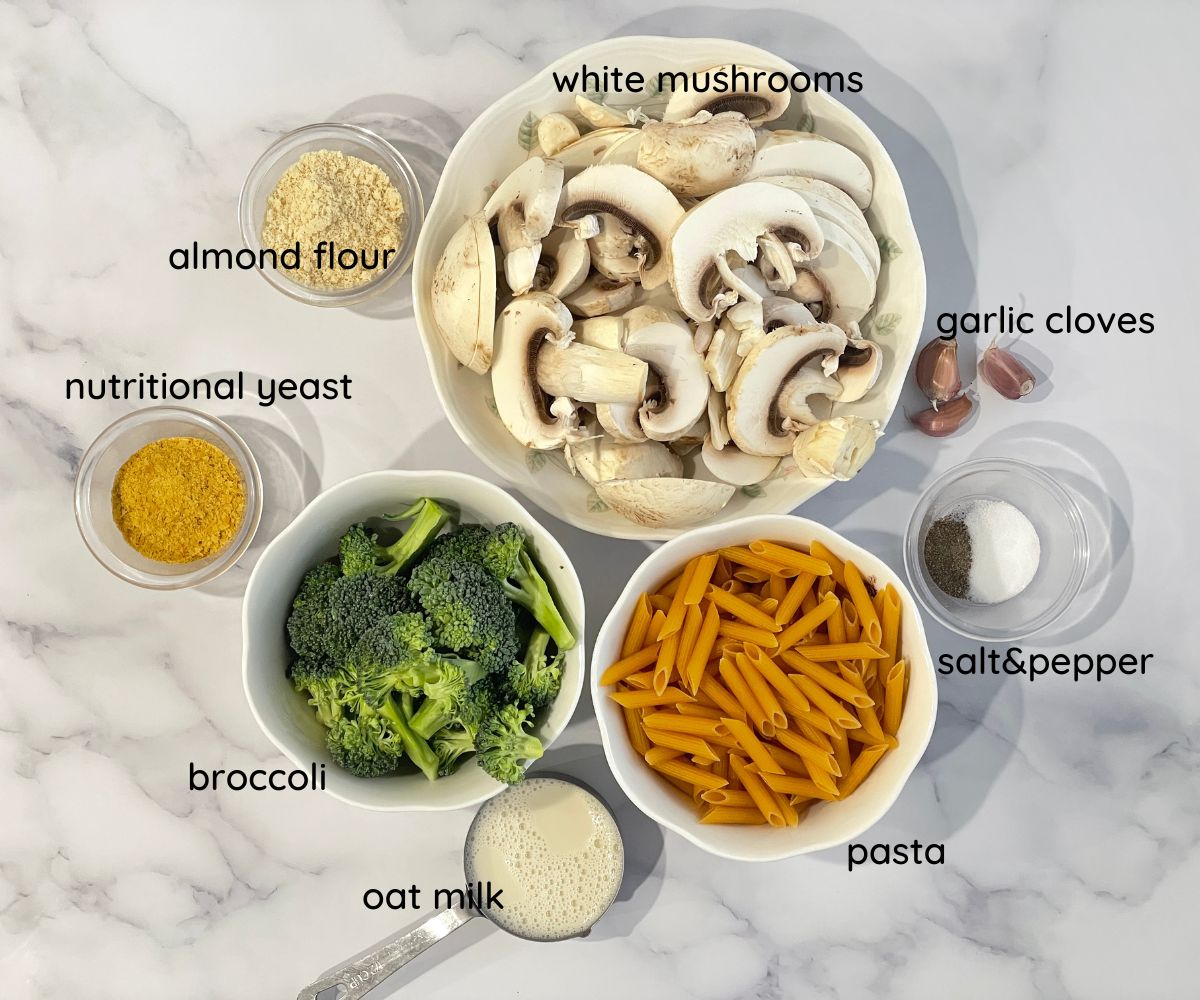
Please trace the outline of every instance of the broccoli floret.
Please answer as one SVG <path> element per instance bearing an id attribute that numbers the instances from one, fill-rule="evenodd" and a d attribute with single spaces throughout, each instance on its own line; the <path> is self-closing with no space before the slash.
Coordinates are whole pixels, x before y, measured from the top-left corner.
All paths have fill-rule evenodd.
<path id="1" fill-rule="evenodd" d="M 326 657 L 326 640 L 330 626 L 328 597 L 331 587 L 340 577 L 340 570 L 334 562 L 324 562 L 310 569 L 303 578 L 293 601 L 287 624 L 287 630 L 291 647 L 299 657 Z"/>
<path id="2" fill-rule="evenodd" d="M 415 733 L 428 739 L 456 718 L 459 710 L 459 705 L 467 692 L 467 681 L 465 672 L 455 664 L 444 662 L 436 672 L 428 677 L 422 687 L 424 699 L 411 718 L 411 725 Z"/>
<path id="3" fill-rule="evenodd" d="M 414 732 L 393 696 L 388 696 L 377 711 L 396 735 L 408 757 L 425 775 L 430 780 L 434 780 L 438 777 L 439 762 L 436 755 L 425 738 Z"/>
<path id="4" fill-rule="evenodd" d="M 497 780 L 510 784 L 519 783 L 524 777 L 524 769 L 519 761 L 541 758 L 544 748 L 538 738 L 526 732 L 524 727 L 530 722 L 533 712 L 532 706 L 511 704 L 504 706 L 487 718 L 482 724 L 475 740 L 477 762 L 489 775 Z"/>
<path id="5" fill-rule="evenodd" d="M 333 726 L 343 715 L 342 709 L 345 698 L 345 688 L 343 680 L 326 659 L 302 658 L 291 666 L 291 677 L 295 689 L 308 695 L 309 704 L 313 706 L 322 724 L 328 728 Z"/>
<path id="6" fill-rule="evenodd" d="M 474 734 L 462 725 L 445 726 L 435 734 L 431 742 L 432 747 L 438 759 L 438 774 L 443 777 L 456 771 L 460 760 L 464 755 L 474 751 Z"/>
<path id="7" fill-rule="evenodd" d="M 408 588 L 425 612 L 438 645 L 473 659 L 488 673 L 506 671 L 520 647 L 515 614 L 500 585 L 479 563 L 457 558 L 447 552 L 441 551 L 417 564 L 408 581 Z"/>
<path id="8" fill-rule="evenodd" d="M 534 708 L 540 708 L 550 703 L 560 690 L 562 681 L 562 664 L 563 654 L 559 651 L 552 659 L 546 655 L 550 638 L 547 632 L 539 628 L 534 630 L 527 647 L 523 662 L 514 662 L 508 671 L 507 680 L 508 689 L 519 702 L 532 704 Z"/>
<path id="9" fill-rule="evenodd" d="M 325 648 L 329 657 L 336 663 L 345 663 L 350 657 L 359 639 L 380 620 L 407 610 L 409 602 L 402 584 L 390 577 L 370 573 L 341 577 L 330 586 L 328 600 L 328 621 Z"/>
<path id="10" fill-rule="evenodd" d="M 335 763 L 356 776 L 370 778 L 392 773 L 397 769 L 401 756 L 399 745 L 390 744 L 382 721 L 378 716 L 367 715 L 356 718 L 344 717 L 336 721 L 327 734 L 327 747 Z"/>
<path id="11" fill-rule="evenodd" d="M 368 530 L 364 524 L 354 524 L 345 532 L 339 542 L 339 555 L 342 574 L 349 576 L 376 571 L 377 560 L 376 547 L 377 537 Z"/>

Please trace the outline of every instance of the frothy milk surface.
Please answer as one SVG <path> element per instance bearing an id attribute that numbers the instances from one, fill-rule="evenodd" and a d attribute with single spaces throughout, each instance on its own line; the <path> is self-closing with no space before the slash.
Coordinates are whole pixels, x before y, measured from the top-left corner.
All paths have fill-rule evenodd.
<path id="1" fill-rule="evenodd" d="M 473 825 L 465 853 L 465 869 L 468 882 L 483 881 L 503 890 L 503 909 L 489 909 L 488 914 L 500 927 L 525 937 L 540 940 L 561 940 L 582 934 L 596 922 L 617 896 L 623 872 L 623 845 L 620 833 L 609 811 L 593 794 L 574 784 L 555 778 L 529 778 L 484 804 Z"/>

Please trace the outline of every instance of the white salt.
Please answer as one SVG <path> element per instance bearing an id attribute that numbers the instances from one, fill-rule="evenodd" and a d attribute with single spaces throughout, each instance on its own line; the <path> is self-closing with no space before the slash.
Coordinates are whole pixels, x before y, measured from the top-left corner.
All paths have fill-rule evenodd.
<path id="1" fill-rule="evenodd" d="M 953 513 L 962 519 L 970 537 L 971 553 L 968 599 L 977 603 L 997 604 L 1015 597 L 1027 587 L 1036 573 L 1040 559 L 1040 540 L 1035 528 L 1026 515 L 1007 501 L 987 499 L 971 499 L 957 506 Z"/>

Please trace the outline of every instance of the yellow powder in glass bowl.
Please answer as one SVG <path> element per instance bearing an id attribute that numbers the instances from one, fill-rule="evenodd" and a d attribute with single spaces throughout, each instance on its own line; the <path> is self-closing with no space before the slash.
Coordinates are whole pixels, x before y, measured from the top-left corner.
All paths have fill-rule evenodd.
<path id="1" fill-rule="evenodd" d="M 285 273 L 295 281 L 315 289 L 340 290 L 358 287 L 380 276 L 399 251 L 407 223 L 404 199 L 384 170 L 377 165 L 335 150 L 317 150 L 304 153 L 283 173 L 267 201 L 262 232 L 262 245 L 281 253 L 300 244 L 300 268 Z M 351 253 L 351 267 L 343 266 L 343 253 Z M 325 256 L 318 258 L 317 250 L 324 240 Z"/>
<path id="2" fill-rule="evenodd" d="M 191 437 L 170 437 L 151 442 L 134 453 L 117 471 L 112 490 L 112 510 L 114 521 L 128 543 L 143 556 L 163 563 L 186 564 L 214 555 L 226 547 L 238 533 L 246 511 L 246 489 L 236 463 L 220 449 L 207 441 Z"/>

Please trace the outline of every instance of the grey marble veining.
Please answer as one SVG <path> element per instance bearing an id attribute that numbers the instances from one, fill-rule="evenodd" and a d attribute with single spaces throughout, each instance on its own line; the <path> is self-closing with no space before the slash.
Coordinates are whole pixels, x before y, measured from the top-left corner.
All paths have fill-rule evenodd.
<path id="1" fill-rule="evenodd" d="M 380 996 L 574 998 L 914 1000 L 1178 1000 L 1195 995 L 1196 894 L 1200 887 L 1200 686 L 1193 661 L 1200 629 L 1190 607 L 1197 487 L 1194 454 L 1196 156 L 1194 43 L 1200 16 L 1183 3 L 881 3 L 788 7 L 461 0 L 324 4 L 0 2 L 0 519 L 6 568 L 0 580 L 0 994 L 20 1000 L 261 1000 L 284 997 L 409 919 L 364 910 L 360 893 L 370 886 L 455 883 L 470 812 L 405 817 L 360 812 L 318 794 L 188 793 L 186 768 L 282 763 L 245 708 L 240 679 L 240 596 L 255 555 L 322 486 L 376 467 L 433 465 L 489 475 L 440 416 L 411 317 L 388 320 L 302 308 L 249 274 L 171 272 L 166 254 L 185 242 L 237 245 L 236 196 L 248 167 L 274 135 L 308 122 L 400 106 L 415 118 L 428 183 L 440 154 L 488 102 L 568 50 L 609 34 L 725 35 L 766 46 L 801 65 L 863 72 L 864 92 L 846 99 L 888 145 L 908 190 L 929 270 L 930 312 L 1011 306 L 1155 312 L 1154 335 L 1032 336 L 1021 348 L 1044 378 L 1033 398 L 1009 405 L 990 393 L 969 432 L 939 443 L 916 435 L 897 413 L 877 456 L 854 484 L 825 492 L 803 508 L 899 566 L 903 529 L 918 492 L 938 473 L 967 458 L 1007 453 L 1051 468 L 1081 496 L 1093 535 L 1094 568 L 1073 619 L 1035 645 L 1043 650 L 1155 652 L 1148 675 L 1075 685 L 1060 679 L 943 678 L 934 742 L 903 795 L 868 840 L 945 842 L 946 865 L 847 869 L 844 849 L 763 867 L 720 861 L 661 830 L 626 803 L 609 776 L 586 703 L 546 763 L 590 781 L 614 803 L 631 853 L 623 899 L 588 939 L 550 947 L 517 942 L 477 921 L 378 992 Z M 193 377 L 235 369 L 275 376 L 353 376 L 355 402 L 213 405 L 249 438 L 273 498 L 246 563 L 208 587 L 171 596 L 138 591 L 111 578 L 88 556 L 71 523 L 71 480 L 84 447 L 130 403 L 64 401 L 65 378 L 165 370 Z M 593 630 L 646 546 L 602 540 L 548 519 L 584 572 Z M 973 646 L 932 626 L 934 653 Z"/>

